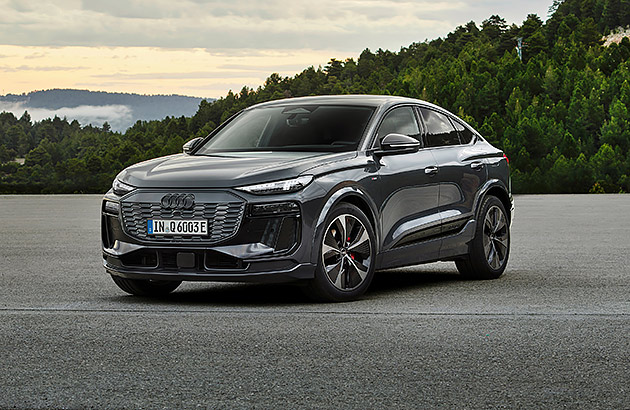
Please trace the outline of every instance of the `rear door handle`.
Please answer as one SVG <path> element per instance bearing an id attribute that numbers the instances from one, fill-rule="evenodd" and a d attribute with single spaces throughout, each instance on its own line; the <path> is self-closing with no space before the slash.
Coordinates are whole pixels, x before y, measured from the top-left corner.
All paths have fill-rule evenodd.
<path id="1" fill-rule="evenodd" d="M 481 170 L 483 168 L 484 164 L 481 162 L 474 162 L 470 165 L 472 169 L 477 170 Z"/>
<path id="2" fill-rule="evenodd" d="M 434 166 L 430 166 L 430 167 L 425 168 L 425 174 L 430 175 L 434 175 L 438 173 L 438 167 Z"/>

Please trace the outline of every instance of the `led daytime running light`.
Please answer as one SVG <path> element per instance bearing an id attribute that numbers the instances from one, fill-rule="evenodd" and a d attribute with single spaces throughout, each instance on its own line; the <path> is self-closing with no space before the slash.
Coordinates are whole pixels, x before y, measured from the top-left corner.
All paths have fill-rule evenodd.
<path id="1" fill-rule="evenodd" d="M 132 186 L 124 183 L 120 181 L 120 180 L 116 178 L 113 182 L 112 186 L 113 190 L 113 191 L 116 195 L 121 196 L 126 194 L 134 190 L 136 188 Z"/>
<path id="2" fill-rule="evenodd" d="M 237 189 L 254 194 L 260 195 L 280 193 L 296 192 L 302 189 L 312 181 L 313 177 L 309 175 L 310 176 L 303 176 L 293 179 L 260 184 L 237 188 Z"/>

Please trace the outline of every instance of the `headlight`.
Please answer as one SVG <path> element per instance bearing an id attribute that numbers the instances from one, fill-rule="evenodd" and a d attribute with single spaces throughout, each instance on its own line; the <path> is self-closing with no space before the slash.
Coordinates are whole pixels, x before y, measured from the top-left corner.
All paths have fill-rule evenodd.
<path id="1" fill-rule="evenodd" d="M 235 188 L 250 193 L 260 195 L 295 192 L 301 190 L 313 180 L 312 176 L 308 175 L 292 179 L 266 183 Z"/>
<path id="2" fill-rule="evenodd" d="M 113 190 L 114 193 L 119 196 L 125 195 L 135 189 L 136 188 L 132 186 L 121 182 L 117 177 L 113 182 L 112 186 Z"/>

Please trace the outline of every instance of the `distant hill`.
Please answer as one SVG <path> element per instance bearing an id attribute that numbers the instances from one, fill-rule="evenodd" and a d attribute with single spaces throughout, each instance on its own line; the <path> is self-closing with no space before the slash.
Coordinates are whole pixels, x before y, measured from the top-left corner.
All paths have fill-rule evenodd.
<path id="1" fill-rule="evenodd" d="M 124 131 L 139 120 L 149 120 L 162 119 L 166 117 L 192 116 L 197 110 L 203 98 L 174 95 L 145 95 L 69 89 L 50 89 L 52 90 L 36 91 L 21 95 L 9 94 L 0 97 L 0 111 L 11 112 L 20 117 L 24 111 L 28 111 L 33 120 L 38 121 L 56 116 L 62 118 L 66 117 L 69 121 L 76 120 L 85 125 L 102 126 L 104 122 L 108 122 L 113 131 Z M 214 99 L 205 99 L 212 102 Z"/>

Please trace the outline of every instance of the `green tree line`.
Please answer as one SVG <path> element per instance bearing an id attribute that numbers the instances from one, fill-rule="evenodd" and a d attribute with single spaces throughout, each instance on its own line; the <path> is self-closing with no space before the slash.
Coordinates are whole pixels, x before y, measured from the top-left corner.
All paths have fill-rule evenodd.
<path id="1" fill-rule="evenodd" d="M 357 59 L 332 60 L 324 67 L 310 67 L 291 78 L 273 74 L 257 89 L 244 88 L 237 93 L 230 92 L 215 102 L 202 101 L 193 117 L 170 117 L 154 121 L 139 121 L 123 133 L 113 133 L 106 124 L 100 129 L 56 118 L 33 123 L 27 113 L 18 118 L 7 112 L 0 116 L 0 193 L 105 192 L 114 177 L 123 167 L 148 158 L 180 152 L 183 142 L 193 137 L 206 135 L 230 116 L 246 107 L 263 101 L 309 95 L 336 94 L 384 94 L 414 97 L 438 104 L 461 116 L 496 146 L 504 150 L 510 159 L 514 193 L 630 192 L 630 42 L 626 36 L 619 44 L 603 45 L 602 36 L 617 28 L 630 26 L 630 0 L 555 0 L 551 6 L 552 15 L 545 23 L 532 13 L 521 25 L 509 25 L 499 16 L 492 16 L 478 25 L 474 22 L 458 27 L 444 38 L 411 44 L 397 52 L 385 50 L 364 50 Z M 7 161 L 23 155 L 26 162 L 22 165 Z M 515 48 L 518 38 L 522 38 L 523 45 L 521 57 Z"/>

